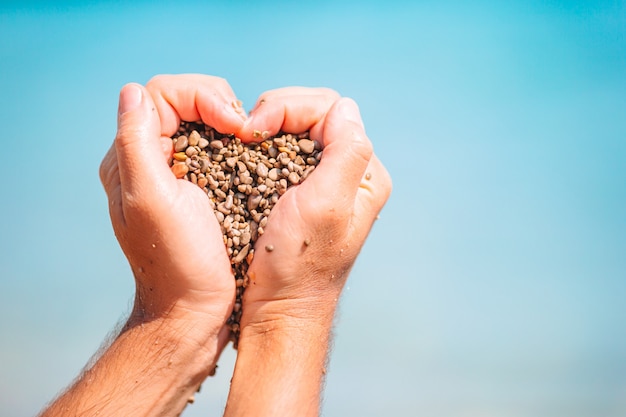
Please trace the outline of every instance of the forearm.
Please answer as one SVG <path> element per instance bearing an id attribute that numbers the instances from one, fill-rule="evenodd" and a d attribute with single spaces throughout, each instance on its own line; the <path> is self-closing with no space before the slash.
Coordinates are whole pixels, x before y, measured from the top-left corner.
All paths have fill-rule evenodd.
<path id="1" fill-rule="evenodd" d="M 125 415 L 140 416 L 178 416 L 185 406 L 189 397 L 193 395 L 203 380 L 214 367 L 217 350 L 217 336 L 204 340 L 205 346 L 199 345 L 205 337 L 199 338 L 190 323 L 177 321 L 175 325 L 163 319 L 159 319 L 132 326 L 127 326 L 91 368 L 87 369 L 71 387 L 46 410 L 41 415 L 42 417 L 61 416 Z"/>
<path id="2" fill-rule="evenodd" d="M 291 316 L 278 316 L 243 327 L 240 339 L 236 364 L 225 414 L 228 417 L 253 415 L 258 416 L 318 416 L 332 327 L 334 308 L 314 318 L 302 318 Z"/>

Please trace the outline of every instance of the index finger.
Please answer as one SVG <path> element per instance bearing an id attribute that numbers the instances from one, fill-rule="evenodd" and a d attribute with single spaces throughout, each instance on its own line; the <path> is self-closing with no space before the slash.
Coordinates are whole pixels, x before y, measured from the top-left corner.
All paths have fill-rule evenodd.
<path id="1" fill-rule="evenodd" d="M 265 92 L 260 96 L 250 114 L 238 136 L 245 141 L 261 140 L 275 135 L 281 131 L 294 134 L 309 131 L 312 139 L 322 141 L 322 125 L 326 114 L 334 103 L 340 98 L 339 94 L 332 89 L 324 88 L 288 87 Z"/>
<path id="2" fill-rule="evenodd" d="M 234 133 L 240 130 L 246 117 L 245 113 L 230 86 L 223 78 L 199 74 L 183 74 L 179 75 L 160 75 L 153 78 L 145 85 L 153 98 L 161 121 L 161 135 L 170 137 L 178 130 L 181 120 L 190 122 L 201 121 L 222 133 Z"/>

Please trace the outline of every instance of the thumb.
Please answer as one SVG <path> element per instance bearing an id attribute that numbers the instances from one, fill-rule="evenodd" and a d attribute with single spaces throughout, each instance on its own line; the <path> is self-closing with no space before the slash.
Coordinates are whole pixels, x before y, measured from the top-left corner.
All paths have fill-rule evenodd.
<path id="1" fill-rule="evenodd" d="M 169 170 L 160 138 L 160 120 L 153 101 L 150 95 L 144 87 L 138 84 L 132 83 L 124 86 L 120 92 L 118 114 L 118 128 L 115 141 L 115 147 L 119 170 L 120 179 L 123 193 L 133 195 L 139 190 L 145 192 L 155 188 L 149 185 L 163 181 L 170 181 L 174 178 Z"/>
<path id="2" fill-rule="evenodd" d="M 341 98 L 331 108 L 325 118 L 323 129 L 323 156 L 318 166 L 304 185 L 308 183 L 324 193 L 319 196 L 319 201 L 327 201 L 333 204 L 343 203 L 350 207 L 353 203 L 362 178 L 373 154 L 372 144 L 366 134 L 357 104 L 350 98 Z M 333 191 L 329 193 L 326 184 L 333 184 Z"/>

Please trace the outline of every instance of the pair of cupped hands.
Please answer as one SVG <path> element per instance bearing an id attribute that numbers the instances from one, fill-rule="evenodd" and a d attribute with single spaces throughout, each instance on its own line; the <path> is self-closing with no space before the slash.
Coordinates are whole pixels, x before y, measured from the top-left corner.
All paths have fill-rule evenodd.
<path id="1" fill-rule="evenodd" d="M 228 342 L 229 331 L 225 323 L 234 306 L 235 282 L 219 225 L 205 192 L 191 182 L 175 178 L 167 163 L 174 149 L 170 138 L 177 130 L 181 121 L 201 121 L 224 133 L 233 133 L 245 142 L 260 141 L 258 131 L 273 135 L 280 131 L 294 133 L 307 132 L 323 145 L 323 158 L 314 172 L 301 184 L 288 190 L 272 210 L 265 232 L 256 243 L 257 250 L 249 269 L 250 282 L 244 295 L 240 345 L 248 336 L 285 327 L 292 328 L 331 321 L 341 290 L 372 225 L 390 193 L 391 183 L 388 173 L 374 154 L 355 102 L 328 89 L 295 87 L 283 88 L 263 93 L 247 115 L 228 83 L 222 78 L 203 75 L 166 75 L 154 77 L 146 86 L 127 84 L 120 92 L 117 135 L 100 168 L 100 175 L 107 195 L 114 232 L 131 266 L 136 282 L 136 296 L 127 328 L 155 320 L 163 321 L 163 329 L 171 329 L 197 345 L 211 344 L 211 351 L 221 352 Z M 272 252 L 257 249 L 269 244 L 275 248 Z"/>

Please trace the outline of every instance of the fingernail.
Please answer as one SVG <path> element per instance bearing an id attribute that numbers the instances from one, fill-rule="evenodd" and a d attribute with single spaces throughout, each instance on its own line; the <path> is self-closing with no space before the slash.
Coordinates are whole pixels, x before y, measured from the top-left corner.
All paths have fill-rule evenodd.
<path id="1" fill-rule="evenodd" d="M 142 89 L 138 85 L 134 84 L 128 84 L 122 88 L 120 93 L 118 113 L 120 115 L 133 110 L 137 108 L 141 103 L 143 96 Z"/>
<path id="2" fill-rule="evenodd" d="M 338 108 L 339 112 L 343 115 L 345 119 L 349 120 L 361 125 L 363 124 L 358 106 L 354 100 L 347 98 L 343 98 L 338 104 Z"/>

